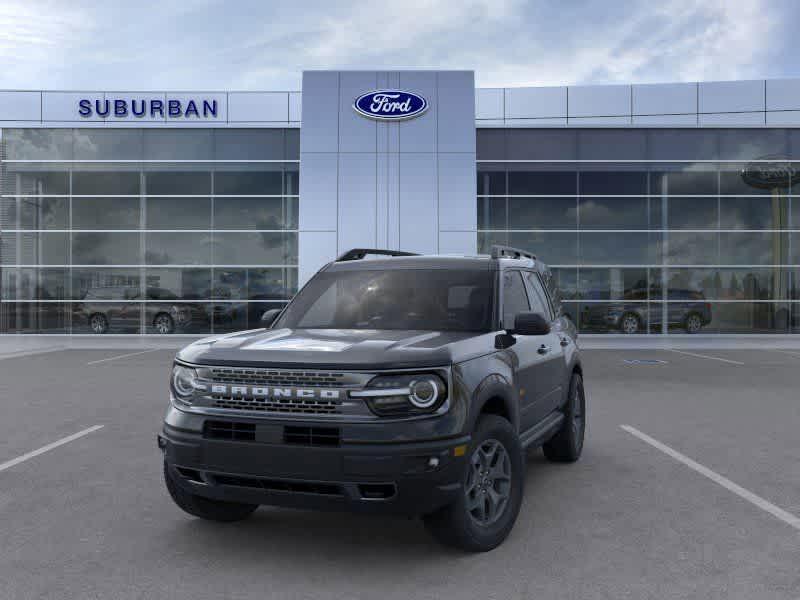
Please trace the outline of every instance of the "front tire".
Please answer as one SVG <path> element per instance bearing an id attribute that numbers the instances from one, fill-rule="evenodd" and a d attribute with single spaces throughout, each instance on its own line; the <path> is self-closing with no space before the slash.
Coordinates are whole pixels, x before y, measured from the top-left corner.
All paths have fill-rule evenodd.
<path id="1" fill-rule="evenodd" d="M 258 505 L 236 503 L 220 501 L 204 498 L 187 492 L 177 484 L 166 462 L 164 462 L 164 477 L 167 489 L 175 504 L 190 515 L 207 520 L 223 522 L 233 522 L 242 520 L 247 518 L 257 509 Z"/>
<path id="2" fill-rule="evenodd" d="M 694 334 L 699 332 L 703 326 L 703 322 L 701 316 L 696 313 L 692 313 L 686 317 L 685 325 L 685 329 L 688 334 Z"/>
<path id="3" fill-rule="evenodd" d="M 641 321 L 637 314 L 631 313 L 625 313 L 620 320 L 620 329 L 625 334 L 635 334 L 639 332 L 641 328 Z"/>
<path id="4" fill-rule="evenodd" d="M 107 332 L 109 328 L 108 320 L 104 315 L 99 313 L 95 313 L 90 316 L 89 321 L 89 326 L 92 333 L 97 334 L 103 334 Z"/>
<path id="5" fill-rule="evenodd" d="M 505 540 L 513 527 L 519 512 L 523 495 L 525 468 L 522 449 L 518 436 L 508 421 L 496 415 L 484 415 L 479 420 L 470 447 L 463 475 L 463 492 L 454 503 L 424 517 L 425 526 L 435 539 L 446 545 L 470 552 L 484 552 L 493 549 Z"/>
<path id="6" fill-rule="evenodd" d="M 570 383 L 569 398 L 564 412 L 565 418 L 561 428 L 556 435 L 543 445 L 543 451 L 546 458 L 553 462 L 569 463 L 577 461 L 581 455 L 584 443 L 586 420 L 585 421 L 586 409 L 585 393 L 581 374 L 573 373 Z"/>
<path id="7" fill-rule="evenodd" d="M 153 321 L 153 326 L 158 334 L 170 334 L 174 332 L 175 328 L 175 324 L 173 319 L 168 313 L 158 313 Z"/>

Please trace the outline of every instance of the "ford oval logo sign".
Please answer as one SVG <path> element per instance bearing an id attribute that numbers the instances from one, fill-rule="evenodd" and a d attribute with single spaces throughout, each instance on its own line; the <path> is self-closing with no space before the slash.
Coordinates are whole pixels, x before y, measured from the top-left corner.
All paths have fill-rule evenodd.
<path id="1" fill-rule="evenodd" d="M 427 101 L 424 97 L 410 92 L 399 90 L 374 90 L 359 96 L 354 102 L 353 107 L 356 112 L 365 117 L 380 120 L 398 120 L 414 118 L 424 113 L 428 107 Z"/>

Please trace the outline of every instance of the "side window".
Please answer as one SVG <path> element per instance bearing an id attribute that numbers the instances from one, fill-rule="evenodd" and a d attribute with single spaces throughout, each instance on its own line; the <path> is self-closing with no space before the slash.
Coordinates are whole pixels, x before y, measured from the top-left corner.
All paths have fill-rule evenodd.
<path id="1" fill-rule="evenodd" d="M 561 291 L 556 282 L 556 278 L 548 268 L 543 274 L 543 279 L 546 289 L 550 296 L 551 303 L 556 317 L 561 316 L 563 311 L 562 306 L 562 298 Z"/>
<path id="2" fill-rule="evenodd" d="M 513 327 L 516 314 L 530 310 L 530 306 L 520 272 L 516 271 L 506 271 L 503 275 L 503 311 L 502 324 L 504 328 L 509 328 Z"/>
<path id="3" fill-rule="evenodd" d="M 531 310 L 540 314 L 548 320 L 552 320 L 553 317 L 547 297 L 537 273 L 526 271 L 524 275 L 528 285 L 528 289 L 531 301 Z"/>

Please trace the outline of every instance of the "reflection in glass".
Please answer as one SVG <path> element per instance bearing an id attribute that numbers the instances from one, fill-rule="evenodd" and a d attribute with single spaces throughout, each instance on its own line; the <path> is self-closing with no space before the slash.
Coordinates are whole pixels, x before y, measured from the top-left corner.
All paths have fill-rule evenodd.
<path id="1" fill-rule="evenodd" d="M 172 171 L 149 171 L 145 173 L 146 183 L 146 194 L 151 195 L 207 195 L 211 193 L 211 173 L 199 171 L 176 172 Z"/>
<path id="2" fill-rule="evenodd" d="M 719 254 L 718 249 L 719 233 L 706 233 L 671 231 L 666 236 L 664 244 L 667 249 L 665 259 L 668 264 L 684 265 L 699 264 L 714 265 L 719 263 Z"/>
<path id="3" fill-rule="evenodd" d="M 141 294 L 141 274 L 139 268 L 88 268 L 86 269 L 72 269 L 72 298 L 76 300 L 90 299 L 101 300 L 127 300 L 139 298 Z"/>
<path id="4" fill-rule="evenodd" d="M 511 232 L 508 236 L 508 244 L 515 247 L 531 252 L 540 257 L 546 263 L 550 265 L 577 265 L 577 234 L 564 232 Z"/>
<path id="5" fill-rule="evenodd" d="M 622 232 L 618 233 L 581 231 L 579 235 L 580 243 L 580 264 L 601 265 L 652 264 L 658 261 L 660 254 L 659 244 L 660 240 L 660 233 L 654 232 Z"/>
<path id="6" fill-rule="evenodd" d="M 788 260 L 788 236 L 782 232 L 721 232 L 720 237 L 720 264 L 769 265 L 787 264 Z"/>
<path id="7" fill-rule="evenodd" d="M 69 199 L 65 197 L 18 197 L 3 199 L 14 206 L 14 212 L 20 217 L 16 228 L 23 229 L 69 229 Z M 14 227 L 14 220 L 10 218 L 9 228 Z"/>
<path id="8" fill-rule="evenodd" d="M 214 203 L 214 223 L 216 229 L 251 229 L 270 230 L 289 229 L 297 227 L 297 212 L 295 199 L 269 198 L 222 198 L 216 197 Z"/>
<path id="9" fill-rule="evenodd" d="M 141 264 L 140 237 L 139 233 L 94 232 L 90 233 L 72 233 L 72 264 L 81 265 L 134 265 Z M 62 259 L 66 262 L 66 258 Z"/>
<path id="10" fill-rule="evenodd" d="M 211 199 L 206 197 L 157 197 L 149 196 L 146 200 L 146 229 L 161 229 L 165 230 L 188 229 L 211 229 Z"/>
<path id="11" fill-rule="evenodd" d="M 3 333 L 67 334 L 69 321 L 69 305 L 60 303 L 4 302 L 0 304 L 0 321 L 3 325 Z"/>
<path id="12" fill-rule="evenodd" d="M 140 229 L 140 198 L 122 197 L 93 198 L 81 197 L 73 197 L 72 202 L 72 229 L 95 229 L 100 230 L 129 229 Z"/>
<path id="13" fill-rule="evenodd" d="M 172 233 L 146 232 L 145 237 L 145 263 L 149 265 L 210 265 L 212 261 L 212 247 L 214 243 L 210 233 Z"/>
<path id="14" fill-rule="evenodd" d="M 271 232 L 251 233 L 218 233 L 214 233 L 214 258 L 215 264 L 226 265 L 268 265 L 291 264 L 297 264 L 297 238 L 296 234 Z"/>
<path id="15" fill-rule="evenodd" d="M 107 171 L 93 171 L 89 172 L 79 171 L 72 171 L 72 195 L 140 195 L 140 172 L 136 171 L 115 172 Z"/>
<path id="16" fill-rule="evenodd" d="M 281 171 L 216 171 L 214 178 L 214 193 L 218 195 L 281 195 L 283 191 L 283 175 Z"/>
<path id="17" fill-rule="evenodd" d="M 146 283 L 145 292 L 145 298 L 149 300 L 167 300 L 174 299 L 195 300 L 206 299 L 210 297 L 211 289 L 211 269 L 181 268 L 147 268 L 145 279 Z"/>
<path id="18" fill-rule="evenodd" d="M 580 268 L 579 273 L 579 297 L 583 299 L 596 300 L 620 299 L 631 300 L 648 300 L 648 270 L 644 268 L 610 268 L 606 269 Z"/>

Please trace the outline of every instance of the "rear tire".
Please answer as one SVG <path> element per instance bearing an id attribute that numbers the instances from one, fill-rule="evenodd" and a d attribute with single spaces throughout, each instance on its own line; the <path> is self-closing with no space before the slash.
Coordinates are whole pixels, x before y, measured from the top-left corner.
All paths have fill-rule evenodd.
<path id="1" fill-rule="evenodd" d="M 637 334 L 641 329 L 641 319 L 634 313 L 625 313 L 620 320 L 620 329 L 625 334 Z"/>
<path id="2" fill-rule="evenodd" d="M 424 525 L 433 537 L 443 544 L 470 552 L 485 552 L 497 547 L 508 536 L 518 516 L 523 496 L 525 468 L 522 449 L 518 436 L 508 421 L 496 415 L 484 415 L 479 420 L 475 430 L 464 467 L 462 492 L 454 503 L 424 517 Z"/>
<path id="3" fill-rule="evenodd" d="M 257 509 L 258 505 L 237 503 L 220 501 L 204 498 L 190 493 L 181 488 L 175 481 L 171 472 L 166 462 L 164 462 L 164 477 L 167 489 L 175 504 L 190 515 L 207 520 L 223 522 L 233 522 L 242 520 L 247 518 Z"/>
<path id="4" fill-rule="evenodd" d="M 569 396 L 564 412 L 565 418 L 561 428 L 556 435 L 543 445 L 543 451 L 546 458 L 553 462 L 569 463 L 577 461 L 581 455 L 584 443 L 586 407 L 585 394 L 581 374 L 573 373 L 570 383 Z"/>
<path id="5" fill-rule="evenodd" d="M 687 316 L 684 324 L 684 328 L 688 334 L 693 334 L 698 333 L 702 329 L 703 325 L 703 321 L 700 315 L 696 313 L 692 313 Z"/>
<path id="6" fill-rule="evenodd" d="M 175 329 L 174 319 L 167 313 L 158 313 L 153 320 L 153 325 L 157 333 L 162 334 L 172 334 Z"/>
<path id="7" fill-rule="evenodd" d="M 92 333 L 97 334 L 103 334 L 107 332 L 109 328 L 108 321 L 104 315 L 99 313 L 94 313 L 89 318 L 89 326 Z"/>

